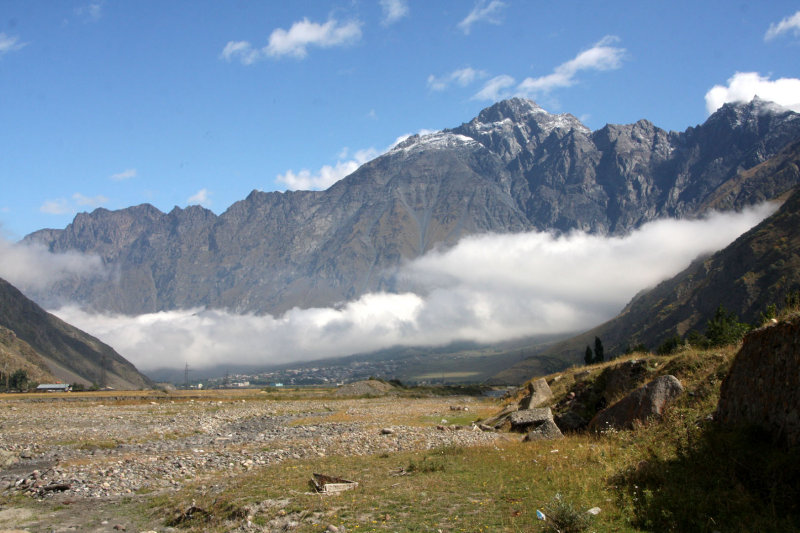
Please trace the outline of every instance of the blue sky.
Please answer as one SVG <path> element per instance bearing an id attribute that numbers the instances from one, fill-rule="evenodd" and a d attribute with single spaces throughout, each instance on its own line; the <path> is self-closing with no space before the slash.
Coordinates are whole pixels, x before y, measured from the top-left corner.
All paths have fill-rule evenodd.
<path id="1" fill-rule="evenodd" d="M 3 1 L 0 11 L 0 182 L 0 232 L 11 241 L 39 228 L 63 228 L 79 212 L 101 207 L 116 209 L 147 202 L 164 211 L 199 203 L 219 213 L 254 189 L 323 188 L 392 145 L 401 135 L 460 125 L 496 100 L 517 94 L 530 97 L 551 112 L 571 112 L 592 129 L 647 118 L 660 127 L 679 131 L 703 122 L 712 108 L 726 100 L 749 99 L 754 92 L 800 110 L 800 2 L 545 2 L 501 0 L 417 2 L 368 0 L 267 2 L 217 1 Z"/>

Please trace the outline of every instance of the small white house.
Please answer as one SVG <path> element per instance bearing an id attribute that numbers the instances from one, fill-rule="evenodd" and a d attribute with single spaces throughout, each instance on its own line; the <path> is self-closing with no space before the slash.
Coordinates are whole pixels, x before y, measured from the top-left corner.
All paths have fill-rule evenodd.
<path id="1" fill-rule="evenodd" d="M 67 392 L 71 391 L 71 384 L 57 383 L 59 384 L 41 384 L 36 387 L 36 392 Z"/>

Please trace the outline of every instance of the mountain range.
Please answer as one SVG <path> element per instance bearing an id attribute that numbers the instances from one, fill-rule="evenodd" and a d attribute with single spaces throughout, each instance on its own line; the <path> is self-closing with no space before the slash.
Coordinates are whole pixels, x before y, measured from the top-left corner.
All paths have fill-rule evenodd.
<path id="1" fill-rule="evenodd" d="M 503 233 L 536 230 L 564 232 L 576 229 L 607 235 L 621 235 L 659 217 L 692 218 L 714 209 L 737 209 L 783 194 L 799 183 L 797 174 L 760 173 L 756 178 L 746 173 L 776 155 L 800 135 L 800 115 L 757 98 L 748 103 L 724 105 L 701 125 L 679 132 L 666 132 L 644 119 L 629 125 L 608 125 L 593 132 L 570 114 L 550 114 L 530 100 L 515 98 L 492 105 L 466 124 L 430 134 L 411 136 L 324 191 L 254 192 L 219 215 L 197 205 L 164 213 L 147 204 L 114 211 L 102 209 L 80 214 L 66 228 L 41 230 L 26 236 L 24 242 L 44 244 L 51 252 L 79 251 L 101 257 L 107 275 L 65 280 L 32 297 L 47 306 L 76 301 L 90 309 L 135 314 L 191 307 L 225 308 L 232 311 L 279 314 L 294 307 L 329 306 L 375 290 L 397 291 L 407 288 L 396 274 L 399 265 L 434 248 L 451 246 L 463 236 L 487 232 Z"/>

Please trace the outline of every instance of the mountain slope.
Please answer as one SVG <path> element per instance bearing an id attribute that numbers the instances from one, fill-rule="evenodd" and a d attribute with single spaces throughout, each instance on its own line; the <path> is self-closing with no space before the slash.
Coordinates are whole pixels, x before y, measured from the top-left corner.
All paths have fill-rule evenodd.
<path id="1" fill-rule="evenodd" d="M 39 383 L 56 382 L 57 378 L 50 372 L 44 359 L 26 342 L 18 338 L 13 331 L 0 325 L 0 370 L 6 378 L 18 370 L 24 370 L 30 380 Z"/>
<path id="2" fill-rule="evenodd" d="M 0 332 L 7 332 L 2 336 L 8 340 L 4 345 L 14 349 L 15 355 L 23 357 L 31 364 L 50 373 L 65 382 L 75 382 L 104 384 L 119 389 L 131 389 L 150 388 L 154 385 L 148 378 L 138 372 L 132 364 L 99 340 L 49 314 L 4 280 L 0 279 Z M 14 344 L 18 340 L 24 341 L 24 345 Z"/>
<path id="3" fill-rule="evenodd" d="M 787 198 L 777 212 L 743 235 L 726 248 L 708 257 L 698 259 L 682 272 L 652 289 L 636 296 L 617 317 L 584 333 L 555 345 L 495 376 L 494 380 L 500 382 L 517 382 L 529 378 L 538 357 L 559 358 L 567 364 L 581 364 L 585 346 L 594 346 L 594 337 L 600 337 L 608 354 L 619 355 L 627 347 L 642 344 L 653 351 L 666 339 L 675 335 L 683 337 L 692 329 L 702 331 L 720 304 L 737 314 L 742 321 L 754 323 L 770 304 L 781 305 L 787 294 L 800 290 L 800 187 Z M 751 179 L 758 179 L 762 172 L 797 172 L 800 167 L 800 150 L 794 147 L 794 157 L 765 163 L 760 169 L 754 169 Z"/>
<path id="4" fill-rule="evenodd" d="M 25 241 L 42 243 L 55 252 L 74 250 L 99 255 L 108 269 L 106 276 L 62 282 L 34 298 L 47 306 L 74 300 L 93 308 L 131 314 L 203 306 L 246 312 L 280 313 L 294 307 L 329 306 L 370 291 L 405 289 L 395 277 L 397 266 L 437 246 L 450 246 L 463 236 L 476 233 L 582 229 L 593 232 L 623 234 L 657 217 L 693 217 L 711 208 L 722 190 L 741 178 L 740 173 L 765 161 L 800 136 L 800 115 L 757 99 L 747 104 L 725 105 L 700 126 L 682 133 L 666 132 L 643 120 L 631 125 L 609 125 L 593 133 L 570 114 L 552 115 L 532 102 L 517 98 L 497 103 L 458 128 L 410 138 L 322 192 L 254 192 L 218 216 L 200 207 L 176 208 L 166 215 L 149 205 L 79 214 L 65 230 L 43 230 L 27 236 Z M 799 182 L 794 179 L 763 182 L 743 180 L 757 187 L 737 187 L 736 208 L 779 194 Z"/>

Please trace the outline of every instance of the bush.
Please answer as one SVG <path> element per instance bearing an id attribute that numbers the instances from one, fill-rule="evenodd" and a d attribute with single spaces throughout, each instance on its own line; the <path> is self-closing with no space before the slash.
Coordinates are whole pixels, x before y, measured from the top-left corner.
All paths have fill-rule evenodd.
<path id="1" fill-rule="evenodd" d="M 709 347 L 715 347 L 738 343 L 750 329 L 749 324 L 739 322 L 736 314 L 732 312 L 728 312 L 721 304 L 717 309 L 713 318 L 707 323 L 705 336 L 708 340 Z"/>
<path id="2" fill-rule="evenodd" d="M 669 355 L 675 352 L 682 345 L 682 340 L 677 334 L 665 340 L 656 350 L 657 355 Z"/>
<path id="3" fill-rule="evenodd" d="M 558 492 L 549 503 L 544 507 L 545 517 L 545 531 L 549 531 L 555 533 L 579 533 L 587 530 L 591 524 L 590 515 L 585 512 L 580 510 L 562 497 Z"/>

